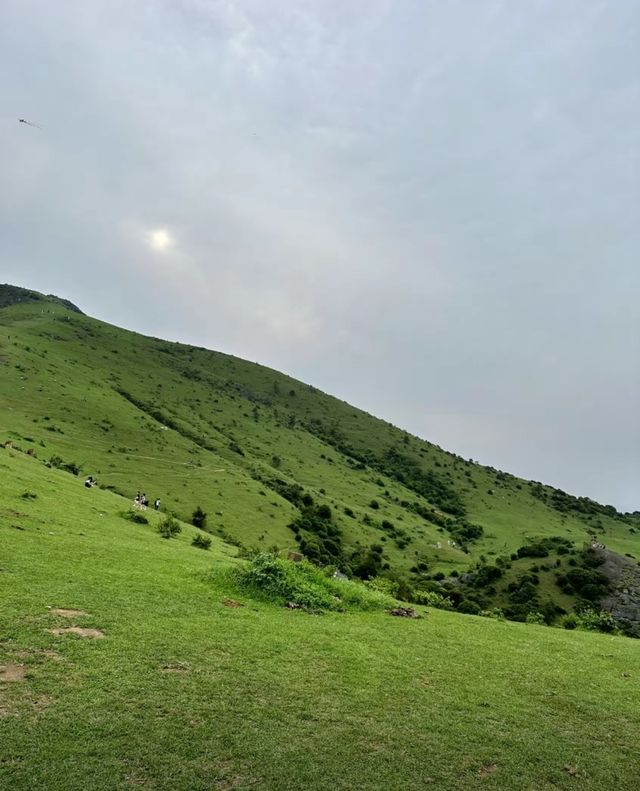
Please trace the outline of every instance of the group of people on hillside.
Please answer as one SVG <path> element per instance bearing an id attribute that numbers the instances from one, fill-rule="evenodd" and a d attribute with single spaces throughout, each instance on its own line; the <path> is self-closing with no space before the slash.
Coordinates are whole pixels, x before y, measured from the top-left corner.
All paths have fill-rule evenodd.
<path id="1" fill-rule="evenodd" d="M 138 492 L 134 500 L 134 507 L 142 510 L 146 510 L 149 505 L 149 501 L 145 493 Z M 154 502 L 154 509 L 159 512 L 160 506 L 160 499 L 156 498 Z"/>
<path id="2" fill-rule="evenodd" d="M 149 501 L 145 493 L 138 491 L 134 499 L 134 507 L 141 510 L 146 510 L 149 505 Z M 87 489 L 97 485 L 97 479 L 93 478 L 90 474 L 85 480 L 84 484 Z M 154 509 L 159 512 L 161 502 L 159 498 L 156 498 L 154 502 Z"/>

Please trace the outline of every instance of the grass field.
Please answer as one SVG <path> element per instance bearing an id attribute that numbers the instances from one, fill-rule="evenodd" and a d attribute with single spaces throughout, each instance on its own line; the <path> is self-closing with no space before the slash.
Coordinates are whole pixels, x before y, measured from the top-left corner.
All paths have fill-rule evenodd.
<path id="1" fill-rule="evenodd" d="M 135 525 L 123 517 L 130 503 L 112 492 L 84 488 L 81 480 L 13 449 L 0 449 L 0 679 L 10 671 L 18 680 L 0 680 L 0 788 L 15 791 L 147 788 L 192 791 L 216 789 L 456 789 L 637 789 L 640 764 L 640 677 L 637 640 L 518 624 L 431 610 L 420 620 L 392 618 L 385 613 L 337 613 L 314 616 L 252 600 L 236 591 L 228 573 L 239 562 L 235 549 L 214 538 L 210 552 L 190 546 L 196 528 L 185 525 L 179 537 L 166 541 L 155 532 L 156 514 L 149 514 L 150 525 Z M 101 639 L 51 632 L 69 626 L 100 630 Z M 86 615 L 55 615 L 55 608 L 81 610 Z M 225 606 L 227 598 L 244 606 Z"/>
<path id="2" fill-rule="evenodd" d="M 623 522 L 606 514 L 584 516 L 572 511 L 561 513 L 533 495 L 529 483 L 462 459 L 276 371 L 223 354 L 137 335 L 76 313 L 53 301 L 9 305 L 0 311 L 0 437 L 34 449 L 42 459 L 55 455 L 78 464 L 83 473 L 96 475 L 104 485 L 130 497 L 140 488 L 186 519 L 198 504 L 209 513 L 211 527 L 221 535 L 230 535 L 248 546 L 294 548 L 294 537 L 287 526 L 296 512 L 291 503 L 267 487 L 263 480 L 275 478 L 302 485 L 317 501 L 330 506 L 348 548 L 383 540 L 386 560 L 392 569 L 405 575 L 418 559 L 427 561 L 432 571 L 462 569 L 479 556 L 510 553 L 533 536 L 566 535 L 579 544 L 594 532 L 618 553 L 640 553 L 640 520 Z M 484 537 L 469 546 L 470 555 L 447 543 L 447 533 L 435 523 L 418 515 L 411 504 L 442 512 L 438 505 L 372 464 L 360 464 L 339 448 L 347 446 L 357 455 L 380 460 L 391 447 L 459 497 L 469 520 L 483 526 Z M 378 525 L 385 518 L 409 536 L 405 547 L 383 536 Z M 381 506 L 372 511 L 373 499 Z"/>

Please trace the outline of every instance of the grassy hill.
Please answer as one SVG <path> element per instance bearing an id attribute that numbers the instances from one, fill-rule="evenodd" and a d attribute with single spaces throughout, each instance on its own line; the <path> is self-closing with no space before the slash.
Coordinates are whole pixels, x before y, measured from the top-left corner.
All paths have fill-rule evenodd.
<path id="1" fill-rule="evenodd" d="M 15 791 L 102 791 L 140 787 L 157 791 L 380 789 L 593 789 L 631 791 L 637 788 L 640 730 L 637 643 L 628 638 L 518 624 L 434 610 L 417 620 L 390 617 L 384 612 L 349 611 L 315 616 L 252 598 L 234 584 L 233 570 L 240 566 L 235 548 L 214 537 L 209 552 L 191 546 L 196 529 L 185 524 L 179 537 L 166 541 L 154 530 L 163 516 L 147 511 L 148 525 L 128 520 L 129 501 L 108 490 L 85 489 L 80 479 L 13 448 L 0 449 L 0 788 Z M 53 423 L 70 434 L 74 413 L 56 412 L 42 397 Z M 58 452 L 73 450 L 67 434 L 54 433 Z M 78 387 L 60 377 L 75 398 L 69 409 L 83 401 Z M 133 432 L 137 414 L 121 403 L 123 417 L 129 415 Z M 253 492 L 237 466 L 234 479 Z M 86 425 L 103 417 L 86 412 Z"/>
<path id="2" fill-rule="evenodd" d="M 527 562 L 511 559 L 520 547 L 557 536 L 570 540 L 575 555 L 592 534 L 622 556 L 640 557 L 640 514 L 620 514 L 614 509 L 465 460 L 281 373 L 225 354 L 138 335 L 92 319 L 64 300 L 4 285 L 0 291 L 0 437 L 56 466 L 97 477 L 101 486 L 131 499 L 139 490 L 162 500 L 162 508 L 188 521 L 197 505 L 206 511 L 210 532 L 247 548 L 299 549 L 312 559 L 363 577 L 378 573 L 392 577 L 406 594 L 432 585 L 434 576 L 450 579 L 479 565 L 516 563 L 524 574 Z M 569 610 L 576 602 L 575 592 L 561 592 L 552 580 L 559 567 L 549 568 L 541 597 Z M 473 595 L 487 605 L 507 600 L 508 573 L 501 582 Z"/>

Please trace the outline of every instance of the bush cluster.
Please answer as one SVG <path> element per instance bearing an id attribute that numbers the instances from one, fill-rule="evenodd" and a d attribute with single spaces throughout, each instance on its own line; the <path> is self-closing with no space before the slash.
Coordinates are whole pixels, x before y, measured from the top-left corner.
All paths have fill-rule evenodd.
<path id="1" fill-rule="evenodd" d="M 249 564 L 236 572 L 236 583 L 247 592 L 281 604 L 289 602 L 297 604 L 310 610 L 326 610 L 341 611 L 346 609 L 367 610 L 380 610 L 393 606 L 395 600 L 387 593 L 369 588 L 362 584 L 351 580 L 335 579 L 328 573 L 304 559 L 296 563 L 270 553 L 260 553 L 253 558 Z"/>
<path id="2" fill-rule="evenodd" d="M 177 535 L 181 532 L 181 527 L 178 521 L 174 518 L 170 516 L 161 521 L 157 528 L 158 533 L 165 539 L 169 539 Z"/>
<path id="3" fill-rule="evenodd" d="M 209 550 L 212 542 L 211 538 L 201 533 L 197 533 L 192 540 L 192 546 L 205 550 Z"/>
<path id="4" fill-rule="evenodd" d="M 136 524 L 148 524 L 149 522 L 148 518 L 143 514 L 132 509 L 131 509 L 121 514 L 124 518 Z"/>

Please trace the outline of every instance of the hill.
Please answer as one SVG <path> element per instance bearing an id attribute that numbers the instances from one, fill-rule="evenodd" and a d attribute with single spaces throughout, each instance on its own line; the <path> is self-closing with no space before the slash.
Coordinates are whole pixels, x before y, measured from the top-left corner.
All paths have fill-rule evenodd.
<path id="1" fill-rule="evenodd" d="M 416 591 L 443 589 L 456 606 L 471 612 L 500 605 L 510 617 L 522 620 L 533 611 L 552 621 L 584 600 L 582 588 L 568 581 L 569 564 L 589 565 L 582 548 L 593 540 L 634 561 L 639 555 L 640 514 L 619 514 L 615 508 L 465 460 L 281 373 L 222 353 L 142 336 L 88 317 L 65 300 L 3 285 L 0 290 L 0 428 L 3 438 L 64 470 L 97 476 L 100 486 L 131 499 L 138 490 L 161 499 L 162 508 L 188 521 L 197 506 L 207 512 L 210 532 L 245 548 L 299 550 L 315 562 L 334 565 L 351 576 L 388 576 L 404 598 L 413 599 Z M 538 546 L 546 541 L 544 570 L 525 547 Z M 607 591 L 591 591 L 591 601 L 597 604 Z"/>
<path id="2" fill-rule="evenodd" d="M 22 451 L 0 447 L 0 788 L 15 791 L 108 791 L 141 787 L 162 791 L 246 790 L 283 791 L 443 789 L 636 789 L 637 783 L 640 689 L 637 682 L 637 643 L 627 638 L 527 625 L 434 610 L 415 620 L 389 617 L 385 612 L 328 612 L 320 616 L 279 607 L 248 595 L 235 584 L 236 549 L 214 537 L 208 552 L 190 545 L 198 530 L 185 524 L 176 539 L 164 540 L 155 530 L 163 516 L 147 511 L 147 525 L 131 522 L 129 501 L 108 490 L 85 489 L 81 480 Z"/>

